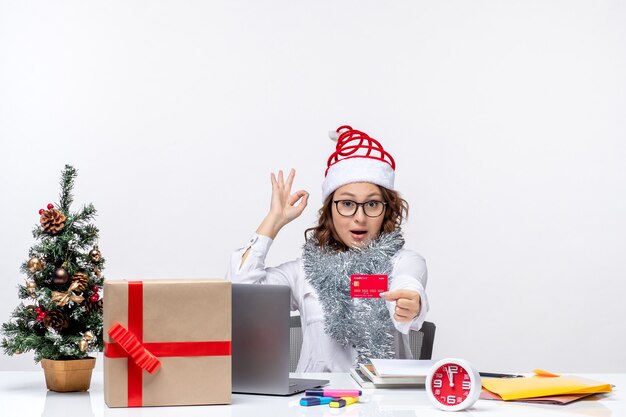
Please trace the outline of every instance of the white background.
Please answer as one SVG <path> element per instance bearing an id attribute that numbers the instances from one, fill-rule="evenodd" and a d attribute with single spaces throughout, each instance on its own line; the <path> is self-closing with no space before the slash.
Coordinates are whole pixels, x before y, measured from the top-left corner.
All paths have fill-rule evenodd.
<path id="1" fill-rule="evenodd" d="M 58 200 L 60 172 L 66 162 L 80 170 L 75 189 L 75 208 L 91 201 L 99 211 L 100 247 L 107 261 L 105 276 L 110 279 L 223 278 L 230 252 L 246 241 L 269 208 L 270 170 L 297 168 L 296 186 L 310 191 L 312 200 L 304 215 L 280 233 L 267 262 L 273 265 L 300 256 L 303 230 L 315 222 L 326 159 L 334 149 L 326 131 L 346 122 L 380 140 L 397 160 L 396 187 L 411 204 L 409 221 L 404 228 L 408 247 L 422 253 L 429 266 L 430 320 L 437 323 L 434 357 L 464 357 L 486 371 L 626 372 L 625 279 L 626 219 L 626 120 L 626 2 L 616 1 L 319 1 L 0 1 L 0 318 L 4 322 L 18 302 L 16 284 L 24 281 L 18 267 L 27 257 L 40 207 Z M 29 353 L 16 357 L 0 356 L 0 370 L 37 370 Z"/>

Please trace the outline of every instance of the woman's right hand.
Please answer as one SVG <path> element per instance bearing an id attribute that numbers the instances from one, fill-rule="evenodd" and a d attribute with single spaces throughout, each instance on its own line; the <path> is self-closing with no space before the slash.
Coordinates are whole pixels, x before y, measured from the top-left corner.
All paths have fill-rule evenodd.
<path id="1" fill-rule="evenodd" d="M 298 190 L 292 194 L 291 190 L 296 171 L 292 168 L 285 182 L 282 170 L 278 171 L 278 176 L 271 172 L 272 194 L 270 211 L 257 230 L 257 234 L 262 234 L 274 239 L 280 230 L 287 224 L 301 215 L 307 205 L 309 193 L 304 190 Z"/>

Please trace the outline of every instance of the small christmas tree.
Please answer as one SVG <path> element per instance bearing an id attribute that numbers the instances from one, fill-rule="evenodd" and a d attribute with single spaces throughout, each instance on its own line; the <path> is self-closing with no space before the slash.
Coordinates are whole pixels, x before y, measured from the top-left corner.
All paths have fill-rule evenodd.
<path id="1" fill-rule="evenodd" d="M 62 173 L 60 201 L 58 205 L 48 204 L 47 209 L 40 209 L 40 224 L 32 232 L 37 242 L 29 251 L 29 259 L 22 264 L 21 269 L 27 276 L 25 285 L 19 285 L 19 298 L 25 301 L 14 310 L 10 321 L 2 325 L 3 338 L 1 345 L 8 356 L 34 350 L 36 363 L 43 359 L 65 360 L 86 358 L 89 351 L 102 351 L 102 301 L 100 293 L 104 279 L 102 273 L 105 261 L 97 247 L 98 230 L 91 222 L 97 212 L 91 203 L 75 213 L 69 212 L 73 197 L 72 193 L 76 171 L 72 166 L 66 165 Z"/>

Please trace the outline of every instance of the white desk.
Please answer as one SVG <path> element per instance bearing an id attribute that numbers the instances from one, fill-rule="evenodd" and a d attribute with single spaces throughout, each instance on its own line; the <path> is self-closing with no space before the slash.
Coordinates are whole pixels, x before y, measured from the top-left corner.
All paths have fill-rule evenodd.
<path id="1" fill-rule="evenodd" d="M 46 391 L 43 372 L 0 372 L 0 417 L 80 417 L 109 416 L 113 417 L 142 416 L 264 417 L 269 416 L 275 417 L 292 416 L 305 417 L 316 416 L 333 417 L 337 416 L 354 417 L 376 416 L 397 417 L 454 416 L 452 413 L 441 411 L 431 406 L 423 390 L 408 389 L 364 390 L 371 402 L 352 405 L 339 409 L 332 409 L 328 406 L 300 407 L 299 402 L 301 395 L 281 397 L 246 395 L 233 395 L 233 404 L 226 406 L 155 407 L 149 408 L 108 408 L 103 401 L 103 377 L 101 371 L 93 374 L 90 392 L 64 394 Z M 566 406 L 524 404 L 479 400 L 473 408 L 460 415 L 467 416 L 487 416 L 554 417 L 558 416 L 579 417 L 585 416 L 606 417 L 617 417 L 626 416 L 626 399 L 620 389 L 626 385 L 626 374 L 577 374 L 615 385 L 614 392 L 600 396 L 593 400 L 582 400 Z M 292 376 L 331 379 L 330 388 L 359 387 L 348 374 L 296 374 Z"/>

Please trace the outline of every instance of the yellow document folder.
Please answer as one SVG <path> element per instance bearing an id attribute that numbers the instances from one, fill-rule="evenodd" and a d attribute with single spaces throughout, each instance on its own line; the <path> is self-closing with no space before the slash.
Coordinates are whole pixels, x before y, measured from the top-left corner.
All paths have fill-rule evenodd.
<path id="1" fill-rule="evenodd" d="M 593 380 L 572 376 L 557 376 L 553 377 L 541 376 L 535 376 L 527 378 L 482 378 L 482 386 L 486 389 L 497 394 L 504 400 L 512 400 L 539 397 L 569 394 L 581 394 L 604 393 L 612 391 L 611 385 Z"/>

